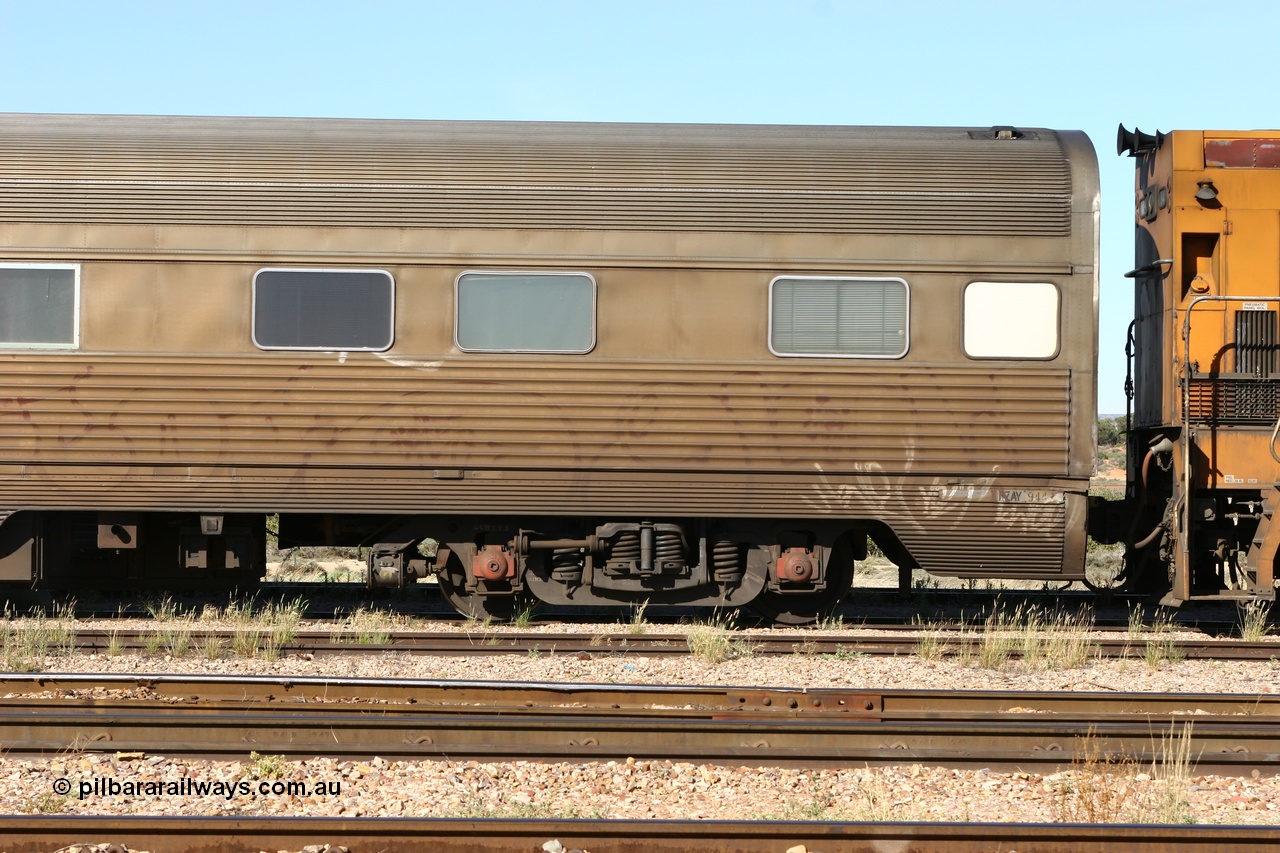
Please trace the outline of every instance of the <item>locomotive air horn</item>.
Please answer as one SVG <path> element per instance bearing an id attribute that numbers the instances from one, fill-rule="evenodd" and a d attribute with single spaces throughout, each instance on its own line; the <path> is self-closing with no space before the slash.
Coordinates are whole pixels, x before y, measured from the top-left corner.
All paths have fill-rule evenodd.
<path id="1" fill-rule="evenodd" d="M 1122 123 L 1118 128 L 1117 145 L 1117 154 L 1122 155 L 1127 153 L 1131 156 L 1137 156 L 1153 152 L 1161 146 L 1166 136 L 1163 132 L 1158 131 L 1154 134 L 1146 134 L 1136 127 L 1132 132 L 1125 129 Z"/>

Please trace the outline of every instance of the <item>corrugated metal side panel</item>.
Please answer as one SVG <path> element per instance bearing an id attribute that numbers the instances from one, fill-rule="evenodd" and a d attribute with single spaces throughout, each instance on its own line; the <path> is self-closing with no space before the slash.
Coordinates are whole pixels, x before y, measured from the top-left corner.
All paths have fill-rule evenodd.
<path id="1" fill-rule="evenodd" d="M 1062 572 L 1066 534 L 1066 504 L 1003 504 L 985 500 L 939 500 L 949 478 L 866 475 L 713 475 L 564 472 L 559 477 L 527 471 L 464 480 L 435 480 L 419 472 L 371 470 L 357 477 L 323 469 L 244 469 L 232 471 L 183 467 L 29 466 L 0 465 L 0 506 L 208 512 L 230 507 L 243 511 L 476 514 L 494 516 L 561 514 L 591 517 L 679 516 L 878 519 L 892 526 L 920 565 L 934 572 L 981 576 L 1056 576 Z"/>
<path id="2" fill-rule="evenodd" d="M 964 234 L 1021 236 L 1066 236 L 1069 232 L 1068 207 L 1062 199 L 1024 194 L 1006 197 L 990 193 L 929 193 L 896 195 L 872 190 L 843 192 L 769 191 L 696 194 L 676 189 L 648 191 L 640 197 L 624 189 L 604 187 L 579 188 L 499 187 L 441 190 L 405 188 L 379 189 L 324 186 L 233 187 L 207 184 L 169 185 L 121 185 L 0 182 L 0 221 L 212 225 L 296 225 L 430 227 L 552 228 L 594 230 L 845 233 L 850 234 Z"/>
<path id="3" fill-rule="evenodd" d="M 1013 507 L 996 503 L 968 502 L 960 506 L 950 506 L 954 515 L 950 520 L 936 514 L 932 519 L 903 517 L 906 522 L 895 524 L 894 528 L 906 548 L 921 565 L 930 571 L 980 575 L 987 573 L 1014 576 L 1040 571 L 1046 566 L 1062 565 L 1066 541 L 1066 504 L 1019 504 Z"/>
<path id="4" fill-rule="evenodd" d="M 315 225 L 742 231 L 878 234 L 979 234 L 1021 236 L 1069 235 L 1072 197 L 1069 165 L 1054 133 L 1042 130 L 1036 139 L 995 142 L 955 129 L 822 128 L 334 122 L 192 119 L 149 120 L 0 115 L 0 221 L 166 224 Z"/>
<path id="5" fill-rule="evenodd" d="M 270 357 L 185 359 L 45 355 L 0 357 L 0 462 L 215 465 L 381 466 L 603 470 L 994 472 L 1062 476 L 1068 467 L 1069 371 L 1062 369 L 857 364 L 783 365 L 700 364 L 453 359 L 405 367 L 369 357 L 354 357 L 343 364 Z"/>

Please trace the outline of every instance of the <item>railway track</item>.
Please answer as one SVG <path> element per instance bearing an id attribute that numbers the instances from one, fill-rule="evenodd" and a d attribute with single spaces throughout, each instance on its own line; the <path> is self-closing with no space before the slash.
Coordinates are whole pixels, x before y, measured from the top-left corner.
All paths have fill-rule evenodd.
<path id="1" fill-rule="evenodd" d="M 1085 590 L 929 588 L 914 591 L 905 599 L 894 587 L 858 587 L 833 615 L 845 623 L 872 626 L 888 631 L 919 628 L 914 624 L 922 613 L 940 623 L 977 625 L 995 608 L 1037 607 L 1046 611 L 1093 612 L 1098 630 L 1125 630 L 1134 609 L 1153 611 L 1142 596 L 1118 593 L 1102 596 Z M 243 595 L 241 601 L 283 604 L 303 601 L 305 619 L 322 620 L 361 609 L 384 610 L 440 624 L 463 624 L 457 612 L 441 597 L 435 584 L 422 584 L 413 589 L 368 591 L 362 583 L 270 582 L 264 582 Z M 146 618 L 148 600 L 136 591 L 93 595 L 75 600 L 75 610 L 81 619 L 111 619 L 123 616 Z M 636 614 L 635 606 L 585 607 L 539 604 L 536 612 L 537 620 L 577 624 L 628 623 Z M 1237 609 L 1233 604 L 1204 603 L 1170 614 L 1180 625 L 1203 628 L 1217 634 L 1233 632 L 1239 620 Z M 644 617 L 655 626 L 707 619 L 707 613 L 700 608 L 655 604 L 644 609 Z M 199 612 L 206 607 L 226 607 L 227 594 L 213 595 L 185 594 L 175 598 L 189 611 Z M 21 613 L 38 601 L 49 612 L 67 603 L 67 598 L 35 591 L 13 606 Z M 745 609 L 737 612 L 741 625 L 768 625 Z"/>
<path id="2" fill-rule="evenodd" d="M 1280 769 L 1280 696 L 866 691 L 365 680 L 58 675 L 2 678 L 0 688 L 10 694 L 0 701 L 0 739 L 10 754 L 52 754 L 79 749 L 240 759 L 253 751 L 299 757 L 521 760 L 576 762 L 637 758 L 721 764 L 831 766 L 914 763 L 961 767 L 1063 768 L 1090 749 L 1151 764 L 1163 761 L 1162 740 L 1186 733 L 1201 771 L 1237 775 Z M 150 699 L 79 698 L 88 691 L 143 690 Z M 34 691 L 72 692 L 70 697 L 21 696 Z"/>
<path id="3" fill-rule="evenodd" d="M 394 652 L 421 655 L 479 655 L 524 653 L 589 654 L 632 654 L 648 656 L 677 656 L 691 653 L 690 634 L 670 632 L 638 634 L 534 631 L 507 632 L 395 631 L 374 640 L 338 631 L 300 631 L 276 647 L 277 653 L 322 655 Z M 790 634 L 781 636 L 734 634 L 752 655 L 907 656 L 919 653 L 922 641 L 920 633 L 879 632 Z M 1104 634 L 1088 639 L 1098 655 L 1105 658 L 1141 657 L 1147 641 L 1169 642 L 1184 659 L 1229 660 L 1268 660 L 1280 657 L 1280 641 L 1247 642 L 1231 638 L 1219 639 L 1149 635 L 1137 638 Z M 106 629 L 78 629 L 74 635 L 75 649 L 89 653 L 138 653 L 159 651 L 172 643 L 175 632 L 184 631 L 183 642 L 191 649 L 213 641 L 230 650 L 246 631 L 190 629 L 158 621 L 154 628 Z M 983 636 L 959 632 L 932 632 L 929 639 L 940 656 L 958 656 L 981 647 Z M 1015 647 L 1009 653 L 1016 658 L 1022 653 Z"/>
<path id="4" fill-rule="evenodd" d="M 740 821 L 610 821 L 423 819 L 100 817 L 7 817 L 4 833 L 7 853 L 44 853 L 90 839 L 142 850 L 176 853 L 239 853 L 246 850 L 300 850 L 307 845 L 340 845 L 355 853 L 420 853 L 424 850 L 476 853 L 544 850 L 551 840 L 565 850 L 576 849 L 599 853 L 773 853 L 800 848 L 808 853 L 882 853 L 887 850 L 939 853 L 1004 853 L 1018 850 L 1045 853 L 1259 853 L 1280 848 L 1280 828 L 1252 826 L 1163 826 L 1052 824 L 752 822 Z"/>

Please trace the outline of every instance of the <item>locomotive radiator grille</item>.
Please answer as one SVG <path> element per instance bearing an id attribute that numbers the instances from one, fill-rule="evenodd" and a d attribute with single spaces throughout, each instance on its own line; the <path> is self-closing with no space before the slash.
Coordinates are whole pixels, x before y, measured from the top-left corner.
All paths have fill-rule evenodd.
<path id="1" fill-rule="evenodd" d="M 1280 416 L 1280 379 L 1262 379 L 1251 377 L 1214 378 L 1192 378 L 1190 388 L 1189 420 L 1209 424 L 1273 424 Z"/>
<path id="2" fill-rule="evenodd" d="M 1276 323 L 1276 311 L 1242 310 L 1235 312 L 1235 347 L 1236 373 L 1268 378 L 1276 373 L 1277 330 Z"/>

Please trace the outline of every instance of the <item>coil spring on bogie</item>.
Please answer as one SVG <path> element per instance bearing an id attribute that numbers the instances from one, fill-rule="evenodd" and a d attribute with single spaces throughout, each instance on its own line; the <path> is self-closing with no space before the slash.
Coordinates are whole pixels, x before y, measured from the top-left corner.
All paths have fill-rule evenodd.
<path id="1" fill-rule="evenodd" d="M 673 531 L 658 531 L 655 538 L 654 558 L 656 564 L 660 566 L 666 563 L 677 563 L 683 566 L 684 560 L 684 551 L 682 539 L 679 534 Z"/>
<path id="2" fill-rule="evenodd" d="M 551 556 L 551 573 L 552 579 L 559 582 L 573 584 L 581 581 L 584 569 L 584 563 L 581 548 L 566 547 L 553 549 Z"/>
<path id="3" fill-rule="evenodd" d="M 626 531 L 619 535 L 610 548 L 609 557 L 610 561 L 623 561 L 632 562 L 639 561 L 641 554 L 640 535 L 638 531 Z"/>
<path id="4" fill-rule="evenodd" d="M 744 576 L 745 572 L 741 546 L 735 542 L 727 540 L 718 540 L 713 543 L 711 551 L 711 565 L 714 580 L 718 583 L 729 584 L 740 582 Z"/>
<path id="5" fill-rule="evenodd" d="M 685 550 L 683 540 L 678 531 L 660 531 L 654 531 L 652 561 L 653 568 L 660 571 L 663 566 L 677 565 L 683 567 L 685 563 Z M 611 565 L 633 568 L 639 566 L 643 560 L 642 537 L 639 531 L 629 530 L 618 535 L 609 548 L 608 561 Z"/>

